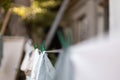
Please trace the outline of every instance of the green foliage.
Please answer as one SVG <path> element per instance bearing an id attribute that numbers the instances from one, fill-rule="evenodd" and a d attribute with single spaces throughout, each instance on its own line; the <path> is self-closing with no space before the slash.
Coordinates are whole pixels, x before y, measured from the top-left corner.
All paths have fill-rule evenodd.
<path id="1" fill-rule="evenodd" d="M 0 7 L 3 7 L 5 10 L 6 11 L 10 8 L 12 1 L 13 0 L 0 0 Z"/>
<path id="2" fill-rule="evenodd" d="M 38 0 L 34 1 L 33 4 L 40 6 L 38 7 L 47 8 L 48 9 L 53 8 L 59 5 L 60 5 L 61 1 L 59 0 L 60 1 L 48 0 L 38 1 L 40 0 L 36 1 Z M 39 3 L 40 3 L 40 4 L 39 5 Z"/>
<path id="3" fill-rule="evenodd" d="M 17 7 L 14 7 L 13 10 L 14 13 L 17 14 L 22 17 L 23 21 L 24 19 L 27 24 L 31 24 L 35 26 L 39 25 L 40 26 L 47 27 L 45 26 L 50 26 L 51 24 L 52 23 L 57 11 L 52 11 L 51 9 L 56 7 L 59 6 L 61 1 L 59 0 L 58 1 L 52 0 L 42 0 L 38 1 L 40 0 L 37 0 L 33 1 L 30 7 L 21 6 Z"/>

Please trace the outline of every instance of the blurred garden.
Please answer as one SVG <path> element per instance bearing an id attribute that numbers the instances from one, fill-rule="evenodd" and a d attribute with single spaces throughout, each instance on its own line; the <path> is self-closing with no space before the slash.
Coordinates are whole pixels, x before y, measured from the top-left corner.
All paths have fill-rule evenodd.
<path id="1" fill-rule="evenodd" d="M 9 12 L 10 9 L 12 13 L 11 16 L 10 20 L 7 24 L 7 27 L 5 33 L 7 35 L 18 36 L 22 36 L 29 37 L 33 39 L 34 44 L 37 43 L 41 43 L 44 39 L 46 35 L 45 32 L 49 30 L 50 27 L 53 22 L 61 4 L 62 0 L 0 0 L 0 27 L 2 27 L 6 14 Z"/>
<path id="2" fill-rule="evenodd" d="M 37 45 L 36 44 L 40 45 L 44 41 L 49 30 L 57 14 L 59 9 L 62 2 L 62 0 L 0 0 L 0 26 L 1 32 L 5 32 L 3 36 L 22 36 L 28 39 L 32 39 L 33 45 Z M 49 48 L 49 49 L 53 49 L 60 48 L 60 44 L 59 46 L 56 38 L 56 36 L 54 40 L 53 38 L 53 42 L 55 39 L 55 44 L 52 44 Z M 25 78 L 25 74 L 19 70 L 17 78 L 17 80 L 24 80 Z M 52 63 L 55 63 L 56 59 L 55 55 L 53 54 L 49 55 L 49 56 L 52 61 Z M 3 31 L 2 30 L 3 27 Z"/>

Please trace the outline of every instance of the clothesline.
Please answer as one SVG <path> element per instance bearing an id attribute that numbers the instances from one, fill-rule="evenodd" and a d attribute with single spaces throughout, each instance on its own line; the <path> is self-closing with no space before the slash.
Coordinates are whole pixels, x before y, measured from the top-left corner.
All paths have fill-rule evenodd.
<path id="1" fill-rule="evenodd" d="M 43 52 L 50 53 L 60 53 L 64 50 L 60 49 L 55 49 L 57 50 L 51 50 L 45 51 Z M 41 52 L 41 51 L 40 50 L 40 52 Z"/>
<path id="2" fill-rule="evenodd" d="M 44 51 L 47 53 L 61 53 L 62 51 L 62 49 L 57 49 L 59 50 L 52 50 Z"/>

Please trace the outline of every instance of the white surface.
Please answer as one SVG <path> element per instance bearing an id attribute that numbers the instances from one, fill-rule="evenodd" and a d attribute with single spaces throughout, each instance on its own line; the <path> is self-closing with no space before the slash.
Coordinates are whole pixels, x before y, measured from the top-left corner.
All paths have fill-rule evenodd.
<path id="1" fill-rule="evenodd" d="M 20 63 L 23 51 L 23 47 L 25 42 L 25 39 L 22 37 L 4 37 L 4 48 L 3 52 L 4 52 L 3 56 L 2 65 L 0 69 L 0 80 L 15 80 L 17 73 L 17 72 L 19 68 Z"/>
<path id="2" fill-rule="evenodd" d="M 110 2 L 110 13 L 109 11 L 110 15 L 110 35 L 114 35 L 113 34 L 115 30 L 120 30 L 120 0 L 109 0 Z"/>
<path id="3" fill-rule="evenodd" d="M 72 54 L 71 56 L 72 64 L 73 62 L 74 72 L 74 79 L 72 80 L 120 80 L 120 48 L 119 50 L 120 46 L 120 38 L 116 37 L 112 38 L 114 39 L 104 39 L 99 41 L 93 40 L 95 41 L 88 43 L 90 42 L 86 43 L 88 42 L 81 44 L 79 44 L 75 46 L 70 49 Z"/>

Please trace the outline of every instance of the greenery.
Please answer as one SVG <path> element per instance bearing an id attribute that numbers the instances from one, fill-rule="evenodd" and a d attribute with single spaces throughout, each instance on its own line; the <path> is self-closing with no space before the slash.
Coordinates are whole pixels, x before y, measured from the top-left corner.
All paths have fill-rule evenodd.
<path id="1" fill-rule="evenodd" d="M 58 1 L 52 0 L 36 0 L 34 1 L 33 1 L 30 7 L 21 6 L 15 7 L 13 8 L 13 12 L 18 15 L 22 17 L 21 18 L 28 24 L 31 24 L 35 26 L 39 26 L 37 25 L 45 27 L 47 26 L 50 26 L 53 21 L 53 20 L 56 15 L 57 11 L 52 10 L 57 7 L 61 4 L 61 0 L 56 0 Z"/>
<path id="2" fill-rule="evenodd" d="M 6 11 L 9 9 L 12 3 L 12 0 L 0 0 L 0 7 L 3 7 L 5 10 Z"/>
<path id="3" fill-rule="evenodd" d="M 42 33 L 42 31 L 36 31 L 40 28 L 37 27 L 42 27 L 42 29 L 46 27 L 50 27 L 55 17 L 57 12 L 58 12 L 59 7 L 61 4 L 62 0 L 33 0 L 30 6 L 28 7 L 21 5 L 16 4 L 12 2 L 14 0 L 0 0 L 0 7 L 5 8 L 3 9 L 7 12 L 9 8 L 12 8 L 13 13 L 16 14 L 22 18 L 26 24 L 30 26 L 31 30 L 30 28 L 31 32 L 28 33 L 32 33 L 32 34 L 36 40 L 37 39 L 38 39 L 38 43 L 43 37 L 44 35 L 45 37 L 44 33 L 44 29 Z M 49 58 L 50 58 L 52 63 L 55 64 L 56 59 L 57 59 L 55 54 L 51 54 L 50 56 L 49 54 Z M 0 26 L 2 25 L 1 23 Z M 33 40 L 34 42 L 34 39 Z"/>
<path id="4" fill-rule="evenodd" d="M 13 0 L 0 0 L 0 6 L 1 8 L 2 6 L 7 13 L 7 11 L 11 6 L 13 9 L 13 13 L 17 14 L 18 15 L 28 24 L 35 25 L 33 26 L 38 26 L 38 25 L 43 27 L 50 26 L 54 19 L 58 10 L 59 9 L 55 9 L 59 7 L 62 1 L 63 0 L 33 0 L 30 7 L 27 7 L 22 5 L 18 5 L 14 3 L 13 4 Z"/>

